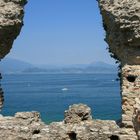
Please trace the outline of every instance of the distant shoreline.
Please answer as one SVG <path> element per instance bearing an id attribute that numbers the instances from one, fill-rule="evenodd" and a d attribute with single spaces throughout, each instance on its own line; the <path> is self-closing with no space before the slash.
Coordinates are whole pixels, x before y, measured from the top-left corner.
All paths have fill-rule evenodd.
<path id="1" fill-rule="evenodd" d="M 31 75 L 44 74 L 51 74 L 49 75 L 56 74 L 117 74 L 117 72 L 91 72 L 83 73 L 85 72 L 81 73 L 65 73 L 67 72 L 63 73 L 65 72 L 61 73 L 52 73 L 38 72 L 34 72 L 36 73 L 32 72 L 31 73 L 29 72 L 30 73 L 16 72 L 9 72 L 7 73 L 2 73 L 2 75 L 23 75 L 21 74 L 25 75 L 23 74 L 27 75 Z"/>

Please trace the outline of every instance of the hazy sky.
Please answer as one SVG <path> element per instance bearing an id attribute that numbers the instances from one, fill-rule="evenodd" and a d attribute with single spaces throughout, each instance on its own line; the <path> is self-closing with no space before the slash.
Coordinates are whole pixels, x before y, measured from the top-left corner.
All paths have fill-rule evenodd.
<path id="1" fill-rule="evenodd" d="M 112 60 L 109 55 L 106 49 L 107 45 L 104 41 L 105 34 L 103 30 L 101 18 L 96 0 L 29 0 L 28 4 L 26 5 L 25 10 L 24 26 L 20 35 L 15 42 L 12 50 L 8 57 L 15 58 L 29 62 L 35 64 L 75 64 L 90 63 L 96 61 L 104 61 L 112 64 Z"/>

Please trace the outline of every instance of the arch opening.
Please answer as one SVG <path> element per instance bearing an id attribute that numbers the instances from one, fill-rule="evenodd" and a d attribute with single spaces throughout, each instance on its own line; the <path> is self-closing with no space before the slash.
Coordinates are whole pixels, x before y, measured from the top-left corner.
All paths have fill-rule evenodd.
<path id="1" fill-rule="evenodd" d="M 78 77 L 75 76 L 75 73 L 73 73 L 74 74 L 72 77 L 70 77 L 70 73 L 64 72 L 65 76 L 67 74 L 67 77 L 64 77 L 68 79 L 73 79 L 75 78 L 76 80 L 66 81 L 66 83 L 59 81 L 60 79 L 63 80 L 59 73 L 59 76 L 53 75 L 51 78 L 52 78 L 52 80 L 49 79 L 50 77 L 45 77 L 45 76 L 41 75 L 42 73 L 45 73 L 47 71 L 53 71 L 55 75 L 55 70 L 51 68 L 51 69 L 44 70 L 44 68 L 43 69 L 42 68 L 40 73 L 38 73 L 38 75 L 35 75 L 35 77 L 32 77 L 33 75 L 32 70 L 34 73 L 36 73 L 41 70 L 37 68 L 33 68 L 24 71 L 23 75 L 19 75 L 19 77 L 18 76 L 16 78 L 15 75 L 10 75 L 10 77 L 6 76 L 6 78 L 9 78 L 3 82 L 3 85 L 6 85 L 5 88 L 7 99 L 6 103 L 7 108 L 11 108 L 9 107 L 10 106 L 9 102 L 11 103 L 9 96 L 10 97 L 10 95 L 8 95 L 8 93 L 13 94 L 15 93 L 15 99 L 13 99 L 13 102 L 16 100 L 17 102 L 13 103 L 13 106 L 16 106 L 17 107 L 17 110 L 13 110 L 11 109 L 11 112 L 10 113 L 14 114 L 16 111 L 23 111 L 19 109 L 17 104 L 22 104 L 23 105 L 23 110 L 26 111 L 34 110 L 36 109 L 43 113 L 43 119 L 44 120 L 47 111 L 48 112 L 48 114 L 52 114 L 50 116 L 48 116 L 51 119 L 56 120 L 58 117 L 59 119 L 63 119 L 62 116 L 59 116 L 58 114 L 57 118 L 51 116 L 54 116 L 55 113 L 53 114 L 49 109 L 44 111 L 43 112 L 39 110 L 42 108 L 42 103 L 39 102 L 39 100 L 42 101 L 44 104 L 46 99 L 48 98 L 45 96 L 45 94 L 48 94 L 48 96 L 50 96 L 50 101 L 48 101 L 48 104 L 46 104 L 46 106 L 50 105 L 51 103 L 61 102 L 61 106 L 59 106 L 59 104 L 54 105 L 53 109 L 55 109 L 55 106 L 58 106 L 59 108 L 62 108 L 62 110 L 60 111 L 60 114 L 63 114 L 63 111 L 70 105 L 74 103 L 79 103 L 80 102 L 88 104 L 89 106 L 92 107 L 92 110 L 95 110 L 95 118 L 100 118 L 100 119 L 111 119 L 111 117 L 109 118 L 107 115 L 108 115 L 110 109 L 111 109 L 113 115 L 114 114 L 114 112 L 111 105 L 113 105 L 115 108 L 119 108 L 117 111 L 117 112 L 115 112 L 117 114 L 117 118 L 114 117 L 113 119 L 119 119 L 120 115 L 120 98 L 118 93 L 118 97 L 116 93 L 119 92 L 119 83 L 114 80 L 116 79 L 116 75 L 114 74 L 111 75 L 108 73 L 105 75 L 103 73 L 101 74 L 98 73 L 99 71 L 103 71 L 104 72 L 110 70 L 109 66 L 110 66 L 110 64 L 107 67 L 103 68 L 104 63 L 101 63 L 99 61 L 100 67 L 98 67 L 98 64 L 94 66 L 93 65 L 91 60 L 91 64 L 88 66 L 88 69 L 91 69 L 91 70 L 88 71 L 89 70 L 85 71 L 86 68 L 83 68 L 82 72 L 88 72 L 86 74 L 84 77 L 83 74 L 81 73 L 81 70 L 83 66 L 78 67 L 76 66 L 76 74 L 80 76 Z M 42 28 L 41 28 L 38 30 L 37 27 L 39 26 L 37 25 L 38 23 L 33 26 L 30 22 L 31 20 L 28 19 L 31 18 L 31 13 L 38 14 L 36 12 L 32 12 L 30 11 L 29 7 L 26 8 L 25 25 L 22 35 L 24 37 L 20 40 L 20 38 L 15 42 L 15 49 L 13 49 L 13 53 L 10 54 L 9 57 L 14 57 L 14 56 L 20 59 L 23 59 L 23 56 L 24 56 L 24 60 L 27 61 L 31 58 L 31 61 L 32 61 L 32 59 L 35 59 L 35 61 L 38 61 L 39 57 L 42 57 L 43 61 L 46 61 L 47 60 L 47 57 L 44 57 L 46 55 L 47 56 L 46 52 L 48 52 L 48 55 L 52 53 L 51 51 L 54 50 L 52 57 L 55 55 L 59 52 L 59 49 L 56 49 L 56 47 L 53 46 L 53 44 L 56 41 L 57 43 L 59 43 L 59 40 L 56 40 L 60 33 L 61 38 L 59 38 L 61 41 L 60 45 L 65 45 L 63 43 L 64 42 L 63 36 L 67 36 L 66 31 L 65 34 L 62 35 L 61 33 L 60 30 L 56 30 L 51 34 L 51 31 L 53 27 L 55 27 L 55 25 L 52 26 L 49 24 L 49 26 L 48 27 L 51 27 L 48 34 L 46 35 L 47 37 L 44 40 L 40 40 L 40 42 L 36 39 L 41 37 L 38 36 L 38 34 L 42 34 L 42 36 L 45 36 L 45 34 L 42 33 L 45 33 L 45 31 L 47 27 L 45 27 L 47 25 L 43 24 L 43 20 L 41 20 L 42 22 L 41 22 Z M 79 47 L 79 49 L 78 50 L 73 50 L 69 49 L 69 47 L 66 47 L 65 50 L 63 54 L 65 53 L 66 50 L 66 53 L 68 55 L 70 54 L 70 57 L 68 59 L 67 56 L 65 56 L 67 59 L 66 61 L 65 58 L 60 56 L 56 58 L 57 61 L 59 57 L 61 60 L 65 60 L 65 62 L 69 62 L 67 60 L 73 59 L 73 55 L 72 54 L 76 51 L 77 53 L 75 53 L 74 58 L 76 58 L 77 57 L 80 60 L 82 58 L 82 61 L 84 61 L 85 58 L 91 55 L 92 52 L 94 52 L 93 49 L 88 51 L 88 53 L 86 53 L 86 50 L 88 50 L 88 48 L 86 48 L 89 44 L 88 43 L 90 41 L 94 39 L 94 41 L 91 42 L 96 42 L 97 44 L 92 44 L 90 48 L 93 47 L 93 45 L 103 46 L 100 44 L 100 41 L 98 41 L 96 42 L 96 39 L 98 39 L 99 37 L 101 37 L 101 40 L 103 40 L 104 36 L 103 36 L 104 32 L 99 30 L 99 34 L 95 34 L 95 31 L 97 33 L 97 30 L 94 29 L 92 29 L 92 35 L 93 38 L 91 40 L 88 39 L 91 37 L 90 35 L 86 38 L 87 35 L 84 36 L 81 36 L 81 38 L 79 38 L 81 44 L 83 43 L 84 38 L 86 39 L 84 46 L 81 45 L 81 48 Z M 76 37 L 76 35 L 80 36 L 80 34 L 91 34 L 91 32 L 89 32 L 89 28 L 87 28 L 88 24 L 91 24 L 93 21 L 89 23 L 84 23 L 85 20 L 83 18 L 82 22 L 84 28 L 86 24 L 86 30 L 88 31 L 84 31 L 80 33 L 80 30 L 81 28 L 79 28 L 79 33 L 76 33 L 76 35 L 74 36 L 74 31 L 72 32 L 73 34 L 70 37 L 74 36 L 73 40 L 67 40 L 68 42 L 67 44 L 69 44 L 71 41 L 77 45 L 77 42 L 76 43 L 74 42 Z M 29 54 L 31 56 L 30 53 L 27 53 L 28 50 L 26 50 L 25 46 L 28 45 L 29 42 L 28 38 L 26 38 L 26 34 L 29 33 L 28 37 L 30 36 L 31 37 L 33 38 L 31 40 L 34 40 L 34 42 L 36 43 L 32 44 L 33 42 L 30 42 L 31 48 L 33 49 L 31 50 L 29 46 L 29 52 L 34 52 L 32 55 L 34 55 L 33 58 L 32 58 L 28 56 Z M 11 85 L 13 89 L 15 86 L 19 88 L 17 89 L 15 91 L 13 90 L 12 93 L 8 89 L 10 89 L 10 86 L 6 85 L 7 81 L 9 81 L 10 79 L 13 79 L 13 81 L 12 81 L 14 84 L 15 80 L 18 80 L 19 81 L 19 84 L 18 85 Z M 50 42 L 50 41 L 52 38 L 49 38 L 49 35 L 54 37 L 54 41 L 51 41 L 51 43 L 49 44 L 51 47 L 48 48 L 48 51 L 45 49 L 45 47 L 42 47 L 42 45 L 41 42 Z M 111 84 L 113 85 L 113 95 L 112 96 L 115 97 L 114 103 L 112 103 L 111 98 L 108 95 L 110 95 L 112 91 L 112 90 L 109 90 L 110 87 L 111 87 Z M 101 22 L 101 17 L 96 17 L 99 23 L 100 22 L 97 26 L 96 29 L 99 26 L 102 28 Z M 40 45 L 40 50 L 43 50 L 40 56 L 38 50 L 36 51 L 35 47 L 39 46 Z M 28 91 L 32 91 L 34 93 L 30 95 L 28 95 L 28 98 L 24 99 L 26 94 L 25 93 L 28 93 Z M 28 43 L 23 45 L 23 48 L 19 51 L 18 47 L 19 47 L 20 44 L 22 46 L 21 44 L 24 42 L 28 42 Z M 34 107 L 31 107 L 31 104 L 30 104 L 33 97 L 33 100 L 37 103 Z M 56 98 L 54 98 L 54 96 L 50 96 L 53 92 L 59 93 L 60 96 L 58 97 L 58 94 L 56 95 Z M 31 28 L 34 29 L 34 32 L 28 33 L 29 28 Z M 44 91 L 38 91 L 37 87 L 44 89 Z M 47 82 L 51 87 L 50 88 L 45 87 Z M 54 14 L 55 18 L 56 18 L 54 22 L 56 22 L 58 20 L 58 17 L 56 16 Z M 95 73 L 90 72 L 94 69 L 97 68 Z M 53 81 L 57 77 L 58 78 L 57 81 L 58 83 L 56 83 Z M 53 89 L 52 86 L 58 84 L 58 87 L 56 87 Z M 99 56 L 97 58 L 92 57 L 91 59 L 97 59 L 102 57 Z M 32 76 L 28 77 L 26 74 L 28 74 L 29 73 L 32 74 Z M 73 69 L 72 70 L 68 70 L 68 68 L 67 67 L 65 68 L 66 71 L 73 71 Z M 33 5 L 34 6 L 34 4 L 30 2 L 29 2 L 29 6 Z M 45 8 L 44 5 L 41 5 L 43 10 L 45 10 Z M 104 103 L 103 100 L 101 98 L 104 93 Z M 21 93 L 24 93 L 20 95 L 17 95 L 17 92 Z M 6 114 L 7 111 L 6 110 L 3 110 L 4 114 Z M 97 52 L 99 51 L 102 53 L 102 49 L 97 50 Z M 18 50 L 20 57 L 16 53 L 17 50 Z M 113 61 L 108 58 L 105 58 L 108 59 L 106 61 Z M 78 28 L 78 27 L 80 24 L 77 24 L 77 26 L 74 29 Z M 66 101 L 69 104 L 63 103 L 63 101 Z M 107 109 L 104 110 L 103 108 L 105 107 L 106 104 Z M 34 23 L 38 21 L 34 19 L 32 21 L 34 21 Z M 41 75 L 40 77 L 41 77 L 42 79 L 38 78 L 38 75 Z M 26 81 L 26 83 L 19 80 L 25 80 Z M 97 8 L 97 3 L 95 7 L 98 9 L 98 12 L 99 12 L 99 9 Z M 90 10 L 88 11 L 90 14 L 91 15 L 91 11 Z M 73 20 L 73 25 L 76 19 Z M 74 99 L 73 100 L 70 100 L 72 98 L 72 95 Z M 98 97 L 97 100 L 95 100 L 95 97 Z M 34 34 L 35 32 L 38 32 L 38 34 Z M 72 61 L 75 63 L 76 59 Z M 72 84 L 69 85 L 68 83 L 71 82 Z M 117 104 L 114 104 L 116 101 L 118 102 Z M 81 80 L 83 83 L 78 82 Z M 91 5 L 91 3 L 88 4 L 88 6 Z M 64 10 L 67 10 L 63 6 Z M 86 15 L 82 17 L 88 17 Z M 61 25 L 61 29 L 64 29 Z M 106 54 L 104 54 L 105 51 L 104 51 L 103 54 L 106 56 Z M 100 84 L 98 85 L 98 82 L 101 83 L 101 85 Z M 105 88 L 108 88 L 107 90 L 104 90 Z M 101 104 L 99 105 L 99 102 L 104 104 Z M 97 90 L 96 87 L 98 87 L 99 89 Z M 116 70 L 116 67 L 114 71 L 118 71 Z M 42 81 L 45 81 L 45 83 L 43 83 Z M 38 92 L 40 93 L 40 95 L 38 95 Z M 45 14 L 44 15 L 41 15 L 45 17 Z M 68 28 L 68 25 L 65 29 Z M 54 33 L 56 36 L 53 36 Z M 54 48 L 51 50 L 51 47 Z M 45 79 L 48 79 L 46 82 Z M 67 15 L 63 15 L 63 17 Z M 71 31 L 69 30 L 69 34 Z M 27 57 L 25 57 L 25 53 Z M 81 87 L 81 91 L 79 87 Z M 17 101 L 17 97 L 19 101 Z M 47 24 L 48 20 L 46 21 Z M 118 89 L 117 91 L 114 90 Z M 93 17 L 90 17 L 88 19 Z M 55 31 L 56 31 L 56 34 L 55 34 Z M 25 41 L 25 40 L 28 40 L 28 41 Z M 81 50 L 80 53 L 79 50 Z M 108 53 L 107 50 L 106 53 Z M 95 55 L 98 53 L 95 53 Z M 102 60 L 102 59 L 99 59 L 99 60 Z M 83 78 L 83 79 L 80 79 L 80 78 Z M 99 78 L 99 81 L 98 81 L 98 78 Z M 34 79 L 31 81 L 31 79 Z M 103 87 L 103 88 L 100 88 L 100 87 Z M 22 89 L 23 91 L 20 91 Z M 80 99 L 80 100 L 77 100 L 77 99 Z M 104 118 L 104 116 L 107 116 Z M 33 90 L 30 89 L 32 88 Z M 99 96 L 96 95 L 98 94 Z M 71 28 L 71 26 L 69 26 Z M 50 53 L 48 51 L 50 51 Z M 72 93 L 70 93 L 72 91 Z M 106 112 L 106 114 L 104 114 Z"/>

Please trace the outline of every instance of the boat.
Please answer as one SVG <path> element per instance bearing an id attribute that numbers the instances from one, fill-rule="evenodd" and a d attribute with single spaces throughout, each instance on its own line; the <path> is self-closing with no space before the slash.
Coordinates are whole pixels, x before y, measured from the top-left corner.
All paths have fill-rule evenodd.
<path id="1" fill-rule="evenodd" d="M 67 89 L 69 88 L 63 88 L 60 90 L 65 91 L 69 90 Z"/>

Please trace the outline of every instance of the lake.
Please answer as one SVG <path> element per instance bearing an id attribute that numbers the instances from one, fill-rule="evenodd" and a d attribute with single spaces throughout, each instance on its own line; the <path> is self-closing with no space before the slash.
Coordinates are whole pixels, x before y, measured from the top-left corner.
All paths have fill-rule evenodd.
<path id="1" fill-rule="evenodd" d="M 83 103 L 88 105 L 92 110 L 93 118 L 100 119 L 104 119 L 117 120 L 121 118 L 121 104 L 120 93 L 119 88 L 120 90 L 120 84 L 118 80 L 116 82 L 117 74 L 7 74 L 3 76 L 2 83 L 2 87 L 4 91 L 5 99 L 4 105 L 3 109 L 1 113 L 4 115 L 13 115 L 17 112 L 22 111 L 40 111 L 42 120 L 48 123 L 54 121 L 60 121 L 64 119 L 64 112 L 70 105 L 79 103 Z"/>

